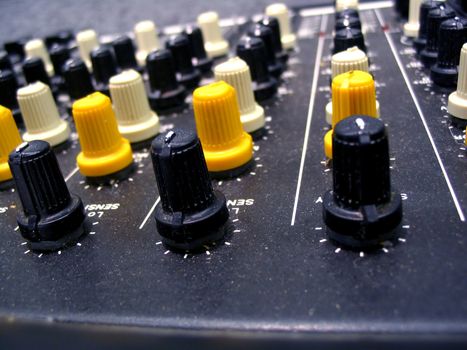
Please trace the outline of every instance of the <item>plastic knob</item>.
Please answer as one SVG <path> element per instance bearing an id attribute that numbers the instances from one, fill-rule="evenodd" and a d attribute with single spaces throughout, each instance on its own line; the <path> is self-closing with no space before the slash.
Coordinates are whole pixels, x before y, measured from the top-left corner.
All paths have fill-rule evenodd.
<path id="1" fill-rule="evenodd" d="M 229 48 L 228 42 L 223 38 L 219 24 L 219 15 L 215 12 L 211 11 L 200 14 L 197 19 L 197 23 L 200 28 L 202 32 L 205 44 L 205 49 L 209 57 L 212 58 L 224 56 L 228 54 Z"/>

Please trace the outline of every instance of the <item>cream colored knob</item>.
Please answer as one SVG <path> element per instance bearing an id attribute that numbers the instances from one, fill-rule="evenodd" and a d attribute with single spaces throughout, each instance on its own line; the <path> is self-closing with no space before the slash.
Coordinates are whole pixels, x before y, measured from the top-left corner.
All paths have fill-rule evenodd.
<path id="1" fill-rule="evenodd" d="M 364 52 L 355 46 L 343 51 L 337 53 L 332 56 L 331 64 L 332 72 L 332 78 L 340 74 L 345 73 L 352 70 L 358 70 L 368 72 L 369 70 L 368 58 L 365 52 Z"/>
<path id="2" fill-rule="evenodd" d="M 41 39 L 34 39 L 27 42 L 24 47 L 26 56 L 29 57 L 37 57 L 41 58 L 44 64 L 46 71 L 49 76 L 54 76 L 54 71 L 53 66 L 51 62 L 50 57 L 44 43 Z"/>
<path id="3" fill-rule="evenodd" d="M 134 32 L 138 49 L 136 55 L 137 61 L 140 66 L 145 66 L 145 61 L 148 54 L 152 51 L 156 50 L 160 48 L 160 46 L 157 34 L 157 28 L 154 22 L 149 20 L 145 20 L 137 23 L 134 28 Z"/>
<path id="4" fill-rule="evenodd" d="M 91 51 L 95 48 L 99 46 L 99 42 L 98 39 L 97 34 L 93 29 L 88 29 L 77 33 L 76 38 L 77 43 L 79 51 L 80 57 L 87 66 L 88 70 L 92 71 L 92 65 L 90 57 Z"/>
<path id="5" fill-rule="evenodd" d="M 219 81 L 224 81 L 235 88 L 240 111 L 240 115 L 243 128 L 245 131 L 250 133 L 262 128 L 265 124 L 264 109 L 256 103 L 252 88 L 252 82 L 249 68 L 246 62 L 237 57 L 236 57 L 218 65 L 214 69 L 215 78 Z"/>
<path id="6" fill-rule="evenodd" d="M 418 36 L 419 27 L 420 27 L 419 19 L 420 7 L 423 0 L 410 0 L 409 15 L 409 20 L 404 26 L 404 33 L 407 37 L 411 37 L 414 38 Z"/>
<path id="7" fill-rule="evenodd" d="M 109 82 L 109 87 L 114 109 L 118 124 L 118 128 L 121 135 L 132 143 L 134 143 L 150 139 L 159 133 L 159 119 L 156 113 L 150 109 L 148 100 L 141 75 L 136 70 L 126 70 L 119 74 L 112 77 Z"/>
<path id="8" fill-rule="evenodd" d="M 219 24 L 219 15 L 215 12 L 211 11 L 200 14 L 197 19 L 197 22 L 202 32 L 204 40 L 205 45 L 205 49 L 209 57 L 217 57 L 227 55 L 229 50 L 228 42 L 223 38 Z"/>
<path id="9" fill-rule="evenodd" d="M 457 91 L 450 94 L 448 102 L 448 112 L 455 117 L 467 120 L 467 43 L 462 46 L 460 57 L 460 62 L 458 72 Z"/>
<path id="10" fill-rule="evenodd" d="M 339 12 L 349 8 L 354 9 L 358 9 L 359 1 L 357 0 L 337 0 L 335 8 L 336 12 Z"/>
<path id="11" fill-rule="evenodd" d="M 276 3 L 266 7 L 266 15 L 277 18 L 279 22 L 280 29 L 281 35 L 281 40 L 282 44 L 285 49 L 294 49 L 296 42 L 296 36 L 292 32 L 290 28 L 289 10 L 285 4 L 280 3 Z"/>
<path id="12" fill-rule="evenodd" d="M 49 86 L 39 81 L 20 88 L 17 92 L 17 98 L 24 121 L 26 127 L 26 131 L 23 135 L 23 140 L 27 142 L 34 140 L 41 140 L 46 141 L 52 146 L 58 145 L 66 141 L 70 134 L 70 128 L 67 122 L 61 119 L 56 105 L 51 92 Z"/>

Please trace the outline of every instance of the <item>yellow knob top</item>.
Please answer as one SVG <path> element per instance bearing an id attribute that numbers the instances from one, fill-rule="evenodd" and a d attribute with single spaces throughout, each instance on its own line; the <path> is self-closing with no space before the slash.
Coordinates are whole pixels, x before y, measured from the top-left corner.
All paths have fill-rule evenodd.
<path id="1" fill-rule="evenodd" d="M 113 111 L 110 99 L 102 93 L 96 92 L 76 101 L 73 105 L 72 112 L 79 138 L 82 151 L 77 158 L 78 165 L 81 173 L 86 176 L 91 177 L 97 177 L 110 175 L 119 171 L 125 168 L 131 164 L 133 160 L 131 147 L 128 140 L 124 139 L 119 133 L 116 118 Z"/>
<path id="2" fill-rule="evenodd" d="M 235 169 L 244 165 L 252 159 L 253 149 L 252 137 L 243 130 L 240 115 L 235 89 L 223 81 L 219 81 L 196 89 L 193 94 L 193 103 L 197 132 L 201 141 L 207 165 L 210 172 L 218 172 Z"/>
<path id="3" fill-rule="evenodd" d="M 18 145 L 22 143 L 22 139 L 21 138 L 13 117 L 12 112 L 8 109 L 0 105 L 0 182 L 6 181 L 12 179 L 12 175 L 8 163 L 8 157 L 11 151 L 13 151 Z"/>
<path id="4" fill-rule="evenodd" d="M 376 100 L 376 94 L 374 81 L 372 77 L 369 73 L 362 71 L 354 70 L 336 76 L 332 82 L 332 108 L 333 112 L 332 119 L 332 128 L 340 121 L 352 115 L 360 114 L 377 117 Z"/>

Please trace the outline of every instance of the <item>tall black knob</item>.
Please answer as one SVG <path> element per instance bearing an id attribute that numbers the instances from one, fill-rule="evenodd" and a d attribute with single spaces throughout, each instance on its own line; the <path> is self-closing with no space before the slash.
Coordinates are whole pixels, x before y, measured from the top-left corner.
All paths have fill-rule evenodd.
<path id="1" fill-rule="evenodd" d="M 83 204 L 80 198 L 70 194 L 58 165 L 55 154 L 48 143 L 44 141 L 33 141 L 19 145 L 10 155 L 9 163 L 24 212 L 18 215 L 18 226 L 23 237 L 29 241 L 31 249 L 43 251 L 57 250 L 71 243 L 80 237 L 84 232 L 85 213 Z"/>
<path id="2" fill-rule="evenodd" d="M 451 19 L 455 17 L 455 12 L 449 7 L 443 4 L 437 8 L 429 12 L 427 20 L 427 42 L 425 48 L 421 51 L 420 58 L 425 67 L 429 68 L 436 63 L 438 55 L 439 38 L 439 34 L 441 23 L 446 20 Z"/>
<path id="3" fill-rule="evenodd" d="M 69 96 L 72 100 L 76 100 L 86 96 L 90 94 L 95 91 L 91 78 L 91 76 L 85 64 L 81 59 L 76 58 L 68 60 L 65 64 L 63 72 Z"/>
<path id="4" fill-rule="evenodd" d="M 137 70 L 141 72 L 141 67 L 139 67 L 137 63 L 135 53 L 135 49 L 132 40 L 127 36 L 121 36 L 114 40 L 112 44 L 115 54 L 116 61 L 119 68 L 123 70 L 128 69 L 133 69 Z"/>
<path id="5" fill-rule="evenodd" d="M 172 55 L 170 51 L 166 49 L 162 49 L 151 52 L 146 59 L 146 68 L 148 73 L 150 90 L 148 94 L 150 104 L 152 108 L 158 112 L 163 112 L 169 110 L 183 108 L 185 105 L 185 100 L 187 93 L 185 88 L 177 82 L 175 69 Z"/>
<path id="6" fill-rule="evenodd" d="M 10 41 L 4 43 L 4 48 L 8 53 L 10 56 L 14 56 L 15 58 L 19 60 L 23 60 L 25 56 L 25 52 L 24 47 L 27 42 L 32 38 L 29 37 L 22 37 L 18 39 Z"/>
<path id="7" fill-rule="evenodd" d="M 268 69 L 269 71 L 274 77 L 279 78 L 282 73 L 284 68 L 281 62 L 276 59 L 276 54 L 274 46 L 273 34 L 271 29 L 267 27 L 260 24 L 256 24 L 249 32 L 249 36 L 260 38 L 263 42 L 266 50 L 266 54 Z"/>
<path id="8" fill-rule="evenodd" d="M 420 6 L 419 21 L 420 25 L 419 28 L 418 37 L 414 40 L 413 45 L 419 55 L 425 47 L 427 42 L 427 32 L 428 16 L 429 12 L 439 7 L 443 3 L 440 1 L 431 0 L 427 0 L 422 2 Z"/>
<path id="9" fill-rule="evenodd" d="M 409 8 L 409 0 L 396 0 L 395 7 L 397 13 L 398 13 L 401 18 L 406 19 L 408 18 Z"/>
<path id="10" fill-rule="evenodd" d="M 361 22 L 359 18 L 358 17 L 344 16 L 337 19 L 336 18 L 335 25 L 335 30 L 338 31 L 346 28 L 350 28 L 357 29 L 361 31 L 362 29 Z"/>
<path id="11" fill-rule="evenodd" d="M 64 29 L 49 35 L 45 37 L 45 42 L 47 47 L 50 48 L 54 45 L 62 45 L 66 47 L 74 38 L 75 37 L 74 32 L 70 29 Z"/>
<path id="12" fill-rule="evenodd" d="M 343 10 L 335 13 L 335 19 L 337 20 L 341 18 L 346 18 L 351 17 L 360 19 L 358 10 L 356 9 L 351 8 L 347 8 Z"/>
<path id="13" fill-rule="evenodd" d="M 333 190 L 325 193 L 323 204 L 323 215 L 328 234 L 333 241 L 351 248 L 366 248 L 375 247 L 384 241 L 392 238 L 402 219 L 402 204 L 400 195 L 391 190 L 390 178 L 388 138 L 383 122 L 378 119 L 366 116 L 352 116 L 336 124 L 333 135 Z"/>
<path id="14" fill-rule="evenodd" d="M 366 48 L 363 35 L 360 30 L 348 27 L 343 29 L 336 32 L 334 38 L 334 47 L 333 52 L 334 54 L 343 51 L 347 50 L 349 48 L 356 46 L 362 51 L 366 52 Z"/>
<path id="15" fill-rule="evenodd" d="M 51 87 L 51 83 L 48 75 L 46 71 L 44 63 L 41 58 L 37 57 L 30 57 L 23 62 L 22 67 L 23 74 L 27 83 L 30 84 L 35 82 L 40 81 L 47 85 Z"/>
<path id="16" fill-rule="evenodd" d="M 193 63 L 194 67 L 198 69 L 203 73 L 210 73 L 213 64 L 213 60 L 207 56 L 204 46 L 204 41 L 202 33 L 199 27 L 192 25 L 188 25 L 185 29 L 185 33 L 189 41 L 193 59 Z"/>
<path id="17" fill-rule="evenodd" d="M 50 58 L 56 75 L 62 76 L 63 72 L 64 66 L 67 60 L 70 59 L 70 53 L 67 47 L 63 45 L 59 44 L 53 44 L 50 49 L 49 52 Z"/>
<path id="18" fill-rule="evenodd" d="M 181 251 L 192 251 L 200 249 L 206 245 L 222 239 L 227 231 L 225 226 L 229 215 L 224 195 L 220 192 L 213 190 L 200 142 L 194 131 L 175 129 L 160 135 L 153 141 L 151 153 L 158 187 L 161 200 L 155 211 L 155 216 L 158 232 L 162 237 L 162 241 L 170 248 Z"/>
<path id="19" fill-rule="evenodd" d="M 288 60 L 288 56 L 287 52 L 283 48 L 281 38 L 280 25 L 278 19 L 275 17 L 267 16 L 263 16 L 258 23 L 270 29 L 272 32 L 273 45 L 276 57 L 281 63 L 285 65 Z"/>
<path id="20" fill-rule="evenodd" d="M 250 69 L 250 72 L 253 83 L 253 88 L 256 101 L 262 101 L 273 97 L 277 91 L 277 80 L 271 76 L 269 70 L 268 70 L 266 49 L 262 40 L 254 37 L 243 37 L 238 43 L 236 51 L 238 56 L 247 63 Z"/>
<path id="21" fill-rule="evenodd" d="M 447 87 L 456 86 L 458 75 L 458 68 L 460 57 L 460 52 L 463 45 L 467 40 L 467 20 L 457 17 L 454 18 L 441 23 L 439 34 L 439 45 L 437 62 L 431 69 L 431 78 L 436 84 Z"/>
<path id="22" fill-rule="evenodd" d="M 183 35 L 178 35 L 171 38 L 170 39 L 167 44 L 167 48 L 171 51 L 174 61 L 175 68 L 177 72 L 177 80 L 188 89 L 193 89 L 197 87 L 201 79 L 201 75 L 199 70 L 194 67 L 192 61 L 192 52 L 190 47 L 190 43 L 186 35 L 182 34 Z"/>
<path id="23" fill-rule="evenodd" d="M 23 120 L 19 108 L 16 95 L 17 90 L 19 87 L 15 74 L 10 70 L 0 70 L 0 105 L 6 107 L 12 111 L 15 121 L 19 125 L 23 125 Z"/>
<path id="24" fill-rule="evenodd" d="M 109 48 L 103 47 L 100 47 L 93 49 L 90 55 L 92 64 L 93 73 L 95 80 L 96 84 L 95 86 L 96 90 L 109 96 L 110 96 L 109 88 L 108 84 L 111 77 L 117 74 L 117 69 L 115 60 L 112 52 Z"/>
<path id="25" fill-rule="evenodd" d="M 13 68 L 7 52 L 3 50 L 0 50 L 0 70 L 13 70 Z"/>

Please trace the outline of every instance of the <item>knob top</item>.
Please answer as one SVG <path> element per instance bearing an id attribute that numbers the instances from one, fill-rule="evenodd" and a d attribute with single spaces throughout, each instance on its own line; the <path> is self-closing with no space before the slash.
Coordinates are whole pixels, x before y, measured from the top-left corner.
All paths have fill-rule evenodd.
<path id="1" fill-rule="evenodd" d="M 66 61 L 64 66 L 63 73 L 69 96 L 74 100 L 78 99 L 90 94 L 94 91 L 94 87 L 92 83 L 91 77 L 86 65 L 81 59 L 76 58 L 74 59 L 70 59 Z"/>
<path id="2" fill-rule="evenodd" d="M 121 69 L 128 69 L 137 68 L 137 64 L 135 55 L 135 51 L 132 40 L 127 36 L 121 36 L 113 41 L 112 45 L 115 53 L 115 57 L 118 65 Z"/>
<path id="3" fill-rule="evenodd" d="M 335 33 L 334 42 L 334 48 L 333 52 L 336 53 L 343 51 L 351 47 L 356 46 L 362 51 L 366 52 L 366 48 L 363 35 L 361 31 L 357 29 L 347 27 L 341 30 L 340 30 Z"/>
<path id="4" fill-rule="evenodd" d="M 34 39 L 27 42 L 24 47 L 25 51 L 27 57 L 38 57 L 42 59 L 44 63 L 48 76 L 53 76 L 54 72 L 52 64 L 50 60 L 50 57 L 47 51 L 46 47 L 41 39 Z"/>
<path id="5" fill-rule="evenodd" d="M 11 110 L 0 105 L 0 135 L 2 136 L 0 139 L 0 183 L 7 181 L 12 179 L 12 175 L 10 169 L 8 165 L 8 157 L 11 151 L 17 146 L 22 143 L 22 140 L 17 127 L 14 120 Z"/>
<path id="6" fill-rule="evenodd" d="M 345 73 L 349 71 L 356 70 L 367 72 L 369 71 L 368 56 L 362 51 L 358 47 L 354 46 L 344 51 L 337 53 L 332 56 L 331 64 L 332 72 L 332 78 L 333 78 L 340 74 Z"/>
<path id="7" fill-rule="evenodd" d="M 30 57 L 25 60 L 22 65 L 23 74 L 25 78 L 28 83 L 33 83 L 37 81 L 40 81 L 50 86 L 50 81 L 49 77 L 46 72 L 44 64 L 41 58 L 37 57 Z"/>

